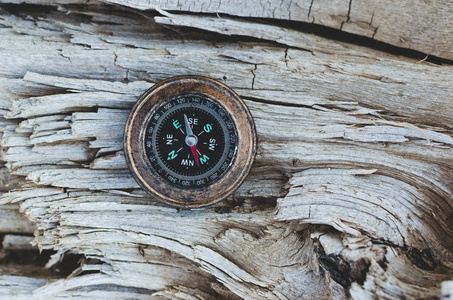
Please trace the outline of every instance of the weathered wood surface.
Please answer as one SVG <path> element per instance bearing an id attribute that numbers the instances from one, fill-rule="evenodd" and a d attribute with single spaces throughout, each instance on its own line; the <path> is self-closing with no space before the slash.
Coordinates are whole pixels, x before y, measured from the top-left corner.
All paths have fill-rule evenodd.
<path id="1" fill-rule="evenodd" d="M 446 0 L 430 3 L 420 0 L 410 2 L 382 0 L 377 1 L 357 0 L 349 0 L 333 1 L 317 0 L 295 1 L 291 0 L 273 1 L 263 1 L 259 0 L 247 1 L 206 1 L 200 0 L 194 1 L 126 0 L 107 0 L 107 2 L 123 5 L 143 10 L 148 9 L 156 9 L 211 14 L 222 13 L 234 16 L 296 21 L 321 25 L 385 42 L 400 47 L 414 49 L 426 53 L 446 58 L 453 59 L 453 40 L 451 36 L 453 29 L 453 24 L 451 20 L 453 13 L 453 2 Z"/>
<path id="2" fill-rule="evenodd" d="M 377 1 L 361 0 L 341 0 L 337 1 L 311 0 L 295 1 L 291 0 L 269 1 L 254 0 L 250 1 L 200 0 L 183 1 L 167 0 L 106 0 L 105 2 L 141 10 L 163 10 L 204 14 L 225 14 L 230 16 L 258 18 L 268 21 L 294 21 L 293 26 L 305 28 L 300 22 L 319 25 L 362 36 L 403 48 L 416 50 L 431 55 L 453 60 L 453 40 L 451 36 L 453 29 L 453 25 L 451 21 L 453 14 L 453 1 L 447 0 L 429 2 L 421 0 L 409 1 L 399 1 L 381 0 Z M 77 3 L 85 3 L 85 0 L 26 0 L 27 3 L 50 5 Z M 22 3 L 22 0 L 1 0 L 6 3 Z"/>
<path id="3" fill-rule="evenodd" d="M 23 13 L 20 5 L 4 6 L 0 17 L 1 137 L 3 179 L 0 202 L 18 206 L 37 227 L 34 243 L 42 249 L 58 250 L 49 267 L 70 252 L 87 257 L 69 278 L 54 281 L 0 275 L 0 295 L 23 297 L 122 298 L 147 299 L 151 296 L 166 298 L 340 299 L 351 296 L 356 299 L 389 298 L 430 298 L 450 294 L 453 275 L 453 118 L 453 68 L 450 64 L 438 65 L 248 19 L 168 13 L 164 10 L 228 13 L 234 15 L 288 19 L 285 6 L 274 10 L 274 17 L 257 10 L 230 3 L 236 14 L 219 7 L 202 8 L 194 1 L 190 8 L 170 3 L 141 6 L 132 1 L 117 3 L 139 9 L 156 8 L 161 13 L 130 11 L 96 2 L 86 4 L 75 1 L 61 1 L 56 11 L 45 1 L 29 1 L 39 5 Z M 140 94 L 161 79 L 182 74 L 204 75 L 223 81 L 243 96 L 256 122 L 260 146 L 252 173 L 240 189 L 225 202 L 205 209 L 181 211 L 159 204 L 142 192 L 128 172 L 122 151 L 122 130 L 129 110 Z M 338 24 L 320 23 L 331 27 L 353 28 L 355 2 L 351 4 L 350 15 Z M 319 21 L 323 6 L 313 1 L 309 15 Z M 429 33 L 442 26 L 452 32 L 440 17 Z M 381 25 L 375 36 L 393 33 Z M 431 42 L 417 40 L 425 47 L 434 47 Z M 394 26 L 410 20 L 405 14 Z M 448 58 L 449 47 L 444 48 L 443 57 Z M 430 52 L 411 44 L 412 49 Z"/>

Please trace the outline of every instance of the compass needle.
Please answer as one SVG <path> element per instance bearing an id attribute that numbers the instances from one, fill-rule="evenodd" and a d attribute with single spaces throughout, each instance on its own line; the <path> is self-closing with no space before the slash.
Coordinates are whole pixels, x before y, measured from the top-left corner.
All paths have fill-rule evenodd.
<path id="1" fill-rule="evenodd" d="M 195 159 L 195 161 L 197 165 L 198 168 L 199 166 L 199 160 L 197 151 L 196 146 L 191 146 L 190 148 Z"/>
<path id="2" fill-rule="evenodd" d="M 189 123 L 189 121 L 186 114 L 184 114 L 184 118 L 186 131 L 187 133 L 187 137 L 192 136 L 193 136 L 193 133 Z"/>
<path id="3" fill-rule="evenodd" d="M 185 141 L 186 143 L 190 148 L 198 168 L 199 166 L 199 161 L 197 151 L 197 147 L 196 147 L 198 140 L 196 136 L 194 135 L 190 126 L 189 121 L 186 114 L 184 114 L 184 118 L 186 130 L 187 133 Z"/>

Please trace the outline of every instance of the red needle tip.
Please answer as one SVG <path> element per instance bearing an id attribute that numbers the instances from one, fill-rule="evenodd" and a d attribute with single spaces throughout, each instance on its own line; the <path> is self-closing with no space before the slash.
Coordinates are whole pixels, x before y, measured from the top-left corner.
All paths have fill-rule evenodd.
<path id="1" fill-rule="evenodd" d="M 192 145 L 194 146 L 190 146 L 190 148 L 195 159 L 195 161 L 197 165 L 198 168 L 199 166 L 199 162 L 197 150 L 196 145 Z"/>

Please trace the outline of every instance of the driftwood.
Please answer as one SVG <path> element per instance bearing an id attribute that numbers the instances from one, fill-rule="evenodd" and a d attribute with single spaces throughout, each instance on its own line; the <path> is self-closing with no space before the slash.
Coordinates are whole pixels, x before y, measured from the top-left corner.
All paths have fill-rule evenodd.
<path id="1" fill-rule="evenodd" d="M 216 299 L 220 298 L 275 299 L 386 299 L 450 297 L 453 293 L 453 133 L 453 88 L 451 3 L 402 5 L 386 5 L 381 1 L 348 2 L 328 5 L 318 1 L 253 3 L 199 2 L 110 1 L 114 6 L 99 2 L 30 0 L 31 7 L 17 0 L 0 5 L 0 67 L 1 201 L 3 251 L 33 251 L 24 245 L 35 228 L 33 244 L 44 250 L 56 251 L 47 265 L 49 269 L 71 253 L 82 255 L 79 266 L 63 279 L 0 272 L 0 296 L 22 298 L 125 298 Z M 226 83 L 243 97 L 253 115 L 259 137 L 258 154 L 249 178 L 229 199 L 209 208 L 181 211 L 162 205 L 145 194 L 129 174 L 122 150 L 123 127 L 129 111 L 140 94 L 160 79 L 183 74 L 205 75 Z M 298 30 L 299 23 L 281 23 L 274 19 L 316 23 L 440 57 L 434 60 L 410 51 L 405 56 L 368 47 Z M 265 24 L 254 18 L 274 18 Z M 18 215 L 17 205 L 27 218 Z"/>

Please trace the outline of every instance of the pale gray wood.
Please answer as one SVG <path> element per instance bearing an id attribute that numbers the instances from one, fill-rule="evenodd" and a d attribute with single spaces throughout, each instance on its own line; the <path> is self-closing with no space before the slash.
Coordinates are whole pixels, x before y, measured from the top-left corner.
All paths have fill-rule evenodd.
<path id="1" fill-rule="evenodd" d="M 246 18 L 257 18 L 281 20 L 288 20 L 315 24 L 370 38 L 402 48 L 413 49 L 427 54 L 453 60 L 453 41 L 450 36 L 453 31 L 451 19 L 453 12 L 453 3 L 448 0 L 429 2 L 419 0 L 410 2 L 382 0 L 377 1 L 361 0 L 343 0 L 339 1 L 307 0 L 295 1 L 289 0 L 264 2 L 256 0 L 250 1 L 192 0 L 188 1 L 158 0 L 147 1 L 143 0 L 105 0 L 105 2 L 140 10 L 163 10 L 209 14 L 222 14 Z M 41 0 L 29 0 L 27 3 L 49 5 L 81 4 L 85 1 L 75 0 L 59 0 L 55 1 Z M 23 1 L 13 0 L 6 0 L 2 2 L 19 4 Z M 92 1 L 90 5 L 100 5 L 100 2 Z M 305 47 L 305 43 L 298 46 Z"/>
<path id="2" fill-rule="evenodd" d="M 12 276 L 4 275 L 0 277 L 0 297 L 5 299 L 18 300 L 29 300 L 31 296 L 33 291 L 42 286 L 46 284 L 47 280 L 45 279 L 41 279 L 29 278 L 18 276 Z"/>
<path id="3" fill-rule="evenodd" d="M 234 16 L 262 18 L 298 21 L 326 26 L 350 33 L 363 36 L 404 48 L 417 50 L 432 55 L 453 59 L 453 41 L 451 37 L 453 26 L 451 19 L 453 12 L 453 3 L 448 0 L 427 3 L 421 0 L 411 2 L 382 0 L 377 1 L 361 0 L 353 0 L 329 1 L 315 0 L 293 1 L 289 0 L 277 1 L 226 1 L 216 0 L 212 1 L 194 0 L 189 1 L 155 0 L 106 0 L 106 2 L 113 3 L 142 10 L 152 9 L 211 14 L 221 13 Z M 304 45 L 299 46 L 309 48 Z"/>
<path id="4" fill-rule="evenodd" d="M 19 212 L 19 205 L 15 204 L 10 204 L 6 205 L 0 205 L 0 216 L 1 214 L 0 223 L 0 233 L 28 233 L 30 234 L 34 232 L 36 228 L 34 224 L 27 219 L 23 214 Z"/>
<path id="5" fill-rule="evenodd" d="M 436 297 L 453 275 L 452 251 L 453 190 L 451 167 L 453 163 L 453 104 L 449 97 L 453 92 L 452 65 L 440 66 L 270 25 L 214 17 L 166 14 L 155 21 L 172 27 L 167 29 L 146 17 L 109 8 L 103 11 L 97 4 L 70 8 L 73 13 L 58 12 L 44 13 L 46 18 L 21 18 L 4 12 L 0 19 L 2 92 L 0 96 L 1 171 L 15 179 L 16 190 L 0 195 L 0 203 L 15 203 L 37 227 L 35 241 L 40 249 L 52 249 L 59 252 L 49 263 L 50 267 L 68 252 L 81 254 L 100 263 L 85 262 L 66 279 L 31 283 L 20 293 L 43 298 L 171 298 L 336 299 L 344 299 L 348 294 L 357 299 L 387 298 L 391 299 Z M 184 74 L 195 74 L 213 77 L 229 85 L 244 98 L 255 120 L 259 141 L 258 152 L 253 170 L 241 188 L 224 202 L 208 208 L 182 212 L 160 204 L 141 191 L 127 170 L 122 151 L 122 130 L 130 108 L 141 93 L 163 78 Z M 249 36 L 258 39 L 253 42 L 215 39 L 173 25 L 206 29 L 217 34 Z M 21 277 L 5 278 L 5 290 L 14 293 L 26 281 Z M 94 17 L 84 24 L 75 13 Z"/>
<path id="6" fill-rule="evenodd" d="M 446 281 L 442 283 L 441 293 L 440 298 L 442 300 L 451 299 L 449 298 L 453 297 L 453 281 Z"/>
<path id="7" fill-rule="evenodd" d="M 32 245 L 33 237 L 29 236 L 17 235 L 8 234 L 3 237 L 3 249 L 7 251 L 35 251 L 39 249 L 37 247 Z"/>

